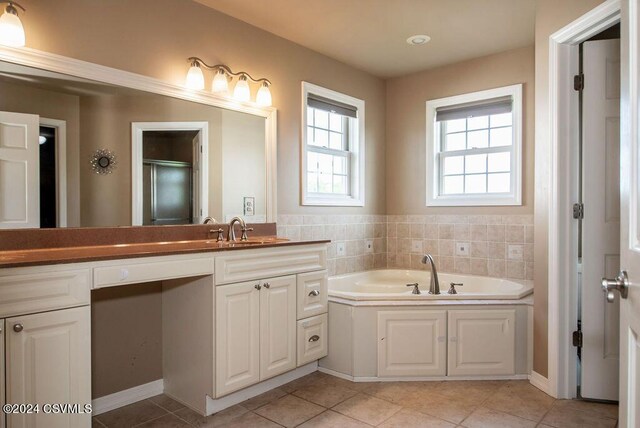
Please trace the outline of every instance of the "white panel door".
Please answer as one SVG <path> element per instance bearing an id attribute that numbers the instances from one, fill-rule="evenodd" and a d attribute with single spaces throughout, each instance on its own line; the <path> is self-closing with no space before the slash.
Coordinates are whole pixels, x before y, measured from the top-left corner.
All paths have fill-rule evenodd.
<path id="1" fill-rule="evenodd" d="M 260 380 L 264 380 L 293 369 L 296 367 L 296 275 L 274 278 L 263 281 L 262 288 L 260 292 Z"/>
<path id="2" fill-rule="evenodd" d="M 39 210 L 39 116 L 35 115 L 6 112 L 0 112 L 0 228 L 36 228 L 40 227 Z"/>
<path id="3" fill-rule="evenodd" d="M 452 376 L 477 375 L 510 375 L 515 374 L 515 310 L 452 310 L 448 312 L 448 375 Z"/>
<path id="4" fill-rule="evenodd" d="M 259 281 L 246 282 L 216 287 L 216 397 L 222 396 L 258 382 L 260 378 L 259 333 L 260 289 Z"/>
<path id="5" fill-rule="evenodd" d="M 638 66 L 640 59 L 640 45 L 638 41 L 640 33 L 640 2 L 636 0 L 624 0 L 622 4 L 622 43 L 621 140 L 620 185 L 621 219 L 620 261 L 621 267 L 628 275 L 629 285 L 627 298 L 620 301 L 620 388 L 619 427 L 640 427 L 640 157 L 639 108 L 640 94 L 638 90 L 640 83 L 640 70 Z M 619 299 L 617 292 L 614 298 Z"/>
<path id="6" fill-rule="evenodd" d="M 0 319 L 0 410 L 5 403 L 5 361 L 4 363 L 5 355 L 5 350 L 4 346 L 5 340 L 5 321 L 2 319 Z M 0 412 L 0 428 L 5 428 L 5 420 L 6 416 L 1 410 Z"/>
<path id="7" fill-rule="evenodd" d="M 37 404 L 41 406 L 48 403 L 77 404 L 81 407 L 91 403 L 91 383 L 90 306 L 15 317 L 6 320 L 6 402 L 13 404 Z M 13 428 L 32 427 L 63 428 L 91 426 L 90 414 L 46 414 L 42 411 L 37 414 L 12 414 L 7 416 L 7 425 Z"/>
<path id="8" fill-rule="evenodd" d="M 446 311 L 419 310 L 421 311 L 378 311 L 378 377 L 417 376 L 442 376 L 446 374 Z"/>
<path id="9" fill-rule="evenodd" d="M 616 277 L 620 266 L 620 201 L 619 197 L 620 181 L 620 40 L 602 40 L 583 43 L 583 67 L 585 78 L 585 87 L 583 91 L 583 200 L 585 211 L 582 230 L 581 323 L 583 335 L 583 345 L 581 353 L 581 394 L 584 398 L 606 400 L 618 400 L 619 340 L 619 301 L 607 305 L 602 295 L 601 282 L 602 277 Z"/>

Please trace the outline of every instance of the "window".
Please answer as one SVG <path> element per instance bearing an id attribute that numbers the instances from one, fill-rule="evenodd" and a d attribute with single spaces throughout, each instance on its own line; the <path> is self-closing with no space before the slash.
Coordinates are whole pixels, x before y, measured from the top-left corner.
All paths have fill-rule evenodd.
<path id="1" fill-rule="evenodd" d="M 522 105 L 522 84 L 435 100 L 427 101 L 427 206 L 521 205 Z"/>
<path id="2" fill-rule="evenodd" d="M 302 85 L 303 100 L 302 163 L 302 205 L 349 206 L 364 206 L 364 101 L 305 82 Z"/>

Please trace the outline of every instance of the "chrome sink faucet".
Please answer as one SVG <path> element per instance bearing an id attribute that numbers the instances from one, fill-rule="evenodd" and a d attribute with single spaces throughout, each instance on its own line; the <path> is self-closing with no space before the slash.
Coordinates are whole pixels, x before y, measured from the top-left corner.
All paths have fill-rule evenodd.
<path id="1" fill-rule="evenodd" d="M 426 264 L 429 262 L 431 271 L 431 276 L 430 283 L 429 294 L 440 295 L 439 281 L 436 267 L 433 258 L 431 254 L 427 254 L 423 258 L 421 263 Z"/>
<path id="2" fill-rule="evenodd" d="M 248 239 L 247 232 L 255 230 L 252 228 L 247 228 L 245 221 L 241 217 L 235 216 L 237 217 L 232 218 L 229 224 L 228 232 L 227 237 L 227 241 L 236 241 L 236 237 L 234 227 L 236 223 L 239 223 L 241 228 L 241 236 L 240 241 L 247 241 Z"/>

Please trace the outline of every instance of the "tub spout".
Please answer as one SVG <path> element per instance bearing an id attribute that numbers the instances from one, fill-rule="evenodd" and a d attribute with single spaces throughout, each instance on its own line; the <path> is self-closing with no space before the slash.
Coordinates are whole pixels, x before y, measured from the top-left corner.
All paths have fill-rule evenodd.
<path id="1" fill-rule="evenodd" d="M 433 258 L 431 254 L 427 254 L 423 257 L 422 262 L 423 264 L 427 264 L 427 261 L 430 265 L 431 275 L 429 294 L 440 295 L 439 281 L 436 267 Z"/>

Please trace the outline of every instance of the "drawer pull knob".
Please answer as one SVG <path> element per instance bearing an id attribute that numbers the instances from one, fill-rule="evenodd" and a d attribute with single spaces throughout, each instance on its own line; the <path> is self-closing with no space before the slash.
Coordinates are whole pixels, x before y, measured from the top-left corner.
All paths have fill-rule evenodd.
<path id="1" fill-rule="evenodd" d="M 268 288 L 270 288 L 270 284 L 267 282 L 268 283 L 264 283 L 264 288 L 270 289 Z"/>
<path id="2" fill-rule="evenodd" d="M 308 341 L 311 342 L 316 342 L 321 338 L 317 335 L 314 335 L 310 337 Z"/>
<path id="3" fill-rule="evenodd" d="M 317 290 L 313 290 L 307 295 L 312 296 L 319 296 L 320 292 Z"/>
<path id="4" fill-rule="evenodd" d="M 23 325 L 19 323 L 18 323 L 13 326 L 13 330 L 17 333 L 21 333 L 19 332 L 23 331 Z"/>
<path id="5" fill-rule="evenodd" d="M 255 284 L 254 287 L 256 290 L 259 290 L 263 287 L 259 284 Z"/>

